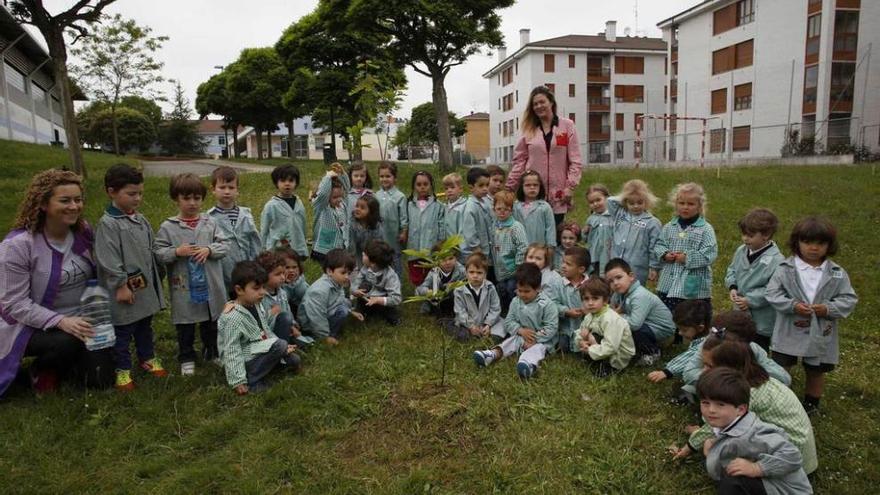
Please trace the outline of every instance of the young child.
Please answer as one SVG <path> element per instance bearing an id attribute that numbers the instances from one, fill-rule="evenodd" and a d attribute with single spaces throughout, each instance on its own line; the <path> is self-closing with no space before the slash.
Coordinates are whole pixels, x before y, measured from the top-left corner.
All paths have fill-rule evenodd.
<path id="1" fill-rule="evenodd" d="M 283 246 L 275 249 L 275 253 L 281 257 L 284 263 L 285 271 L 285 279 L 282 288 L 287 296 L 292 315 L 298 314 L 298 308 L 309 286 L 304 273 L 303 261 L 293 250 L 286 246 Z"/>
<path id="2" fill-rule="evenodd" d="M 567 249 L 563 256 L 562 270 L 563 280 L 558 304 L 559 318 L 559 347 L 564 352 L 579 352 L 579 348 L 573 345 L 576 332 L 580 328 L 585 312 L 582 301 L 581 289 L 588 279 L 586 273 L 590 265 L 590 256 L 588 250 L 578 246 Z"/>
<path id="3" fill-rule="evenodd" d="M 494 205 L 495 220 L 493 239 L 492 243 L 496 282 L 498 286 L 502 309 L 502 314 L 506 314 L 511 301 L 515 297 L 516 282 L 513 276 L 515 269 L 524 261 L 528 244 L 524 227 L 511 216 L 514 202 L 514 194 L 508 191 L 501 191 L 495 194 Z"/>
<path id="4" fill-rule="evenodd" d="M 805 460 L 798 449 L 782 429 L 759 418 L 750 405 L 754 391 L 742 374 L 729 368 L 720 367 L 706 372 L 697 385 L 702 415 L 715 433 L 714 439 L 708 440 L 704 446 L 706 457 L 706 468 L 710 477 L 718 483 L 718 493 L 738 493 L 759 494 L 776 493 L 809 494 L 813 491 L 804 468 Z"/>
<path id="5" fill-rule="evenodd" d="M 263 309 L 260 304 L 264 294 L 263 286 L 268 278 L 266 272 L 255 261 L 243 261 L 236 265 L 232 272 L 233 288 L 236 298 L 227 305 L 218 321 L 218 339 L 220 355 L 225 371 L 228 383 L 238 395 L 260 392 L 268 388 L 263 380 L 280 362 L 294 372 L 298 372 L 302 361 L 295 352 L 296 346 L 288 344 L 286 340 L 275 336 L 270 331 L 271 326 Z"/>
<path id="6" fill-rule="evenodd" d="M 373 194 L 372 187 L 373 187 L 372 180 L 367 167 L 362 161 L 356 161 L 349 167 L 348 174 L 349 180 L 351 187 L 346 198 L 348 205 L 349 211 L 354 211 L 358 199 L 368 194 Z"/>
<path id="7" fill-rule="evenodd" d="M 553 259 L 553 269 L 561 272 L 562 262 L 564 257 L 564 253 L 569 249 L 577 246 L 580 241 L 580 235 L 581 231 L 575 222 L 565 222 L 559 226 L 559 236 L 560 242 L 558 246 L 556 246 Z"/>
<path id="8" fill-rule="evenodd" d="M 443 238 L 444 240 L 460 233 L 461 218 L 463 214 L 464 206 L 467 201 L 467 197 L 462 195 L 462 179 L 459 173 L 450 173 L 443 177 L 442 181 L 444 188 L 446 202 L 446 206 L 444 214 L 444 229 Z"/>
<path id="9" fill-rule="evenodd" d="M 766 300 L 777 311 L 771 345 L 774 360 L 788 370 L 800 360 L 806 375 L 804 405 L 811 414 L 817 412 L 824 387 L 825 373 L 834 370 L 839 361 L 838 321 L 850 315 L 858 300 L 846 271 L 828 258 L 838 252 L 837 230 L 827 219 L 811 216 L 799 221 L 792 230 L 788 245 L 792 255 L 781 263 L 770 279 L 766 291 Z"/>
<path id="10" fill-rule="evenodd" d="M 591 184 L 588 189 L 586 196 L 591 212 L 583 230 L 583 236 L 590 251 L 590 257 L 592 264 L 589 274 L 604 277 L 606 263 L 612 258 L 611 253 L 614 224 L 613 217 L 607 207 L 607 198 L 611 195 L 606 186 L 599 184 Z"/>
<path id="11" fill-rule="evenodd" d="M 265 313 L 269 329 L 279 338 L 290 344 L 296 344 L 297 339 L 301 336 L 299 325 L 296 321 L 286 293 L 282 287 L 286 279 L 285 257 L 270 251 L 259 253 L 256 261 L 267 274 L 267 278 L 263 285 L 263 297 L 260 304 Z"/>
<path id="12" fill-rule="evenodd" d="M 559 273 L 552 269 L 553 259 L 553 249 L 548 245 L 541 243 L 533 243 L 527 246 L 525 260 L 526 262 L 535 264 L 541 270 L 542 276 L 541 292 L 547 296 L 552 301 L 558 305 L 562 304 L 562 300 L 561 296 L 563 284 L 563 278 Z"/>
<path id="13" fill-rule="evenodd" d="M 678 330 L 683 339 L 690 342 L 687 349 L 669 361 L 663 369 L 648 373 L 647 377 L 649 381 L 656 383 L 675 377 L 682 378 L 686 370 L 690 370 L 694 356 L 701 353 L 702 345 L 712 326 L 712 319 L 711 308 L 702 300 L 687 300 L 678 305 L 673 313 L 673 320 Z M 678 404 L 697 404 L 696 390 L 693 385 L 685 383 L 679 391 L 673 395 L 672 402 Z"/>
<path id="14" fill-rule="evenodd" d="M 371 240 L 384 240 L 384 233 L 380 216 L 380 205 L 378 200 L 371 194 L 364 194 L 355 201 L 350 227 L 349 240 L 349 249 L 356 261 L 356 268 L 360 268 L 361 264 L 361 258 L 366 244 Z"/>
<path id="15" fill-rule="evenodd" d="M 443 239 L 443 225 L 445 210 L 445 206 L 435 200 L 433 178 L 429 172 L 420 171 L 413 174 L 411 192 L 407 206 L 407 216 L 409 224 L 406 246 L 410 250 L 419 250 L 430 249 L 439 241 Z M 408 271 L 410 280 L 413 286 L 421 285 L 427 274 L 428 270 L 418 265 L 423 261 L 419 259 L 409 259 L 408 264 Z"/>
<path id="16" fill-rule="evenodd" d="M 345 289 L 350 283 L 349 274 L 354 268 L 355 264 L 351 255 L 343 249 L 336 248 L 327 252 L 322 266 L 323 275 L 309 286 L 306 292 L 298 311 L 298 319 L 301 325 L 302 332 L 308 334 L 316 339 L 323 340 L 330 345 L 336 345 L 341 334 L 345 321 L 350 314 L 358 320 L 363 321 L 363 315 L 353 310 L 351 304 L 345 293 Z"/>
<path id="17" fill-rule="evenodd" d="M 524 226 L 528 243 L 542 243 L 553 248 L 557 245 L 555 220 L 552 208 L 545 198 L 545 192 L 543 183 L 538 173 L 532 170 L 528 170 L 522 176 L 516 195 L 518 201 L 515 203 L 513 217 Z"/>
<path id="18" fill-rule="evenodd" d="M 313 239 L 312 258 L 323 265 L 323 259 L 330 250 L 338 248 L 346 249 L 349 244 L 349 217 L 348 204 L 344 199 L 349 189 L 348 177 L 343 171 L 341 164 L 337 162 L 332 164 L 320 182 L 314 198 L 312 199 L 314 223 L 313 228 Z"/>
<path id="19" fill-rule="evenodd" d="M 505 339 L 495 347 L 475 352 L 473 356 L 476 364 L 481 367 L 488 366 L 495 361 L 511 355 L 516 352 L 520 353 L 517 365 L 517 373 L 523 379 L 529 379 L 534 375 L 547 353 L 552 353 L 557 345 L 558 318 L 556 305 L 540 292 L 541 274 L 537 266 L 530 263 L 524 263 L 516 268 L 515 275 L 517 296 L 512 302 L 507 316 L 504 321 Z M 501 193 L 497 193 L 495 200 L 497 204 Z"/>
<path id="20" fill-rule="evenodd" d="M 675 328 L 670 311 L 657 296 L 641 285 L 626 262 L 619 258 L 614 258 L 606 264 L 605 276 L 615 294 L 612 296 L 611 303 L 615 310 L 620 313 L 630 326 L 639 359 L 638 364 L 642 366 L 650 366 L 657 362 L 661 355 L 659 343 L 674 335 Z"/>
<path id="21" fill-rule="evenodd" d="M 485 168 L 489 175 L 488 195 L 485 198 L 491 211 L 494 207 L 494 198 L 495 194 L 504 188 L 505 180 L 505 172 L 499 165 L 489 165 Z"/>
<path id="22" fill-rule="evenodd" d="M 402 246 L 406 245 L 408 236 L 409 220 L 407 214 L 407 198 L 396 186 L 398 172 L 396 164 L 389 162 L 380 162 L 378 169 L 380 189 L 376 194 L 380 204 L 380 214 L 384 231 L 384 240 L 393 249 L 393 267 L 399 278 L 402 274 L 401 256 Z"/>
<path id="23" fill-rule="evenodd" d="M 240 206 L 236 204 L 239 193 L 238 184 L 238 174 L 234 168 L 227 166 L 222 166 L 215 169 L 212 173 L 212 192 L 218 203 L 207 212 L 214 220 L 224 236 L 228 239 L 229 252 L 221 261 L 223 272 L 224 282 L 227 292 L 231 292 L 231 271 L 238 262 L 246 260 L 253 260 L 262 249 L 262 244 L 250 208 Z"/>
<path id="24" fill-rule="evenodd" d="M 470 255 L 465 264 L 467 284 L 456 288 L 453 292 L 454 306 L 454 321 L 447 329 L 448 333 L 459 341 L 465 341 L 472 338 L 490 337 L 497 343 L 504 339 L 505 333 L 501 312 L 500 300 L 494 285 L 487 279 L 488 259 L 483 253 L 478 251 Z"/>
<path id="25" fill-rule="evenodd" d="M 272 172 L 271 177 L 278 193 L 268 200 L 262 209 L 260 236 L 262 240 L 264 250 L 270 250 L 280 245 L 288 245 L 300 256 L 304 258 L 308 256 L 305 233 L 305 227 L 306 217 L 303 202 L 294 193 L 300 182 L 300 172 L 297 167 L 291 164 L 277 166 Z"/>
<path id="26" fill-rule="evenodd" d="M 595 277 L 586 281 L 581 291 L 585 315 L 579 329 L 575 334 L 573 345 L 588 360 L 595 375 L 600 378 L 605 378 L 624 369 L 635 355 L 636 351 L 635 344 L 627 322 L 618 314 L 609 308 L 611 290 L 608 284 L 602 279 Z"/>
<path id="27" fill-rule="evenodd" d="M 134 339 L 141 369 L 157 377 L 168 375 L 154 351 L 152 317 L 165 306 L 160 277 L 152 249 L 154 242 L 153 230 L 148 220 L 137 211 L 143 198 L 144 180 L 141 172 L 126 164 L 117 164 L 110 167 L 105 174 L 104 181 L 105 190 L 111 200 L 97 225 L 94 244 L 95 256 L 100 281 L 110 294 L 110 310 L 116 336 L 114 351 L 116 370 L 116 388 L 125 391 L 133 390 L 134 383 L 131 377 L 131 363 L 130 343 Z"/>
<path id="28" fill-rule="evenodd" d="M 764 350 L 768 351 L 775 321 L 776 313 L 765 297 L 766 287 L 771 277 L 784 258 L 772 238 L 778 228 L 778 219 L 772 211 L 762 208 L 757 208 L 748 212 L 739 222 L 743 244 L 738 247 L 726 272 L 725 285 L 729 289 L 730 298 L 736 309 L 749 312 L 757 327 L 757 333 L 755 340 Z"/>
<path id="29" fill-rule="evenodd" d="M 382 240 L 374 240 L 367 243 L 362 258 L 362 267 L 355 273 L 352 283 L 352 297 L 357 299 L 357 310 L 367 317 L 374 314 L 381 315 L 390 326 L 398 326 L 400 322 L 400 315 L 398 307 L 402 301 L 401 286 L 400 279 L 391 267 L 394 258 L 394 252 L 392 247 Z"/>
<path id="30" fill-rule="evenodd" d="M 619 196 L 606 199 L 606 207 L 613 217 L 613 228 L 611 258 L 621 258 L 628 262 L 640 283 L 644 286 L 649 280 L 655 283 L 660 263 L 652 254 L 662 227 L 660 221 L 649 212 L 656 204 L 657 200 L 644 181 L 634 179 L 625 183 Z"/>
<path id="31" fill-rule="evenodd" d="M 452 254 L 440 262 L 440 266 L 430 270 L 422 283 L 415 291 L 416 295 L 425 296 L 441 291 L 446 291 L 449 285 L 456 282 L 463 281 L 467 278 L 465 267 L 458 260 L 458 250 L 454 249 Z M 421 307 L 421 313 L 432 314 L 441 318 L 448 318 L 453 316 L 453 293 L 448 293 L 445 298 L 435 304 L 424 302 Z M 432 248 L 432 253 L 438 253 L 443 245 L 443 241 L 438 241 Z"/>
<path id="32" fill-rule="evenodd" d="M 493 214 L 491 209 L 484 200 L 488 192 L 489 176 L 485 169 L 478 167 L 473 167 L 468 170 L 467 181 L 472 190 L 466 201 L 462 213 L 457 234 L 463 237 L 461 252 L 462 260 L 466 260 L 474 251 L 479 249 L 484 254 L 491 255 L 494 230 L 493 226 L 494 220 Z M 494 280 L 492 261 L 490 256 L 487 276 L 490 281 Z"/>
<path id="33" fill-rule="evenodd" d="M 226 294 L 220 261 L 228 252 L 228 243 L 220 229 L 211 217 L 200 212 L 207 189 L 198 177 L 191 173 L 182 173 L 171 178 L 169 193 L 172 200 L 177 204 L 178 214 L 165 220 L 161 225 L 156 237 L 153 250 L 158 261 L 166 264 L 171 296 L 171 319 L 177 331 L 181 376 L 194 376 L 196 355 L 194 348 L 196 323 L 198 324 L 203 348 L 202 356 L 205 361 L 218 361 L 216 322 L 220 315 L 226 300 Z"/>

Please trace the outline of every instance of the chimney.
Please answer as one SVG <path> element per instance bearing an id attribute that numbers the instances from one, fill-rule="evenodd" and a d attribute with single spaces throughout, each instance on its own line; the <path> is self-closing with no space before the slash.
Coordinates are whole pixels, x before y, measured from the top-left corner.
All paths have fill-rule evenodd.
<path id="1" fill-rule="evenodd" d="M 607 41 L 612 42 L 616 42 L 616 27 L 617 21 L 607 21 L 606 24 L 605 36 Z"/>
<path id="2" fill-rule="evenodd" d="M 507 57 L 507 50 L 506 46 L 501 46 L 500 48 L 499 46 L 497 53 L 498 57 L 498 61 L 499 63 L 506 59 Z"/>
<path id="3" fill-rule="evenodd" d="M 522 47 L 526 45 L 530 42 L 530 29 L 527 29 L 523 28 L 525 29 L 520 29 L 519 34 L 520 32 L 520 47 Z"/>

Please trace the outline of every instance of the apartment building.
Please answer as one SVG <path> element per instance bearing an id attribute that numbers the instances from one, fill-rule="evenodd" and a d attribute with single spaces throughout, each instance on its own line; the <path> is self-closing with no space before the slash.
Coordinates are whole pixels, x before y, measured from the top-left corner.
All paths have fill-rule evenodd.
<path id="1" fill-rule="evenodd" d="M 530 29 L 520 30 L 520 47 L 508 57 L 506 47 L 498 50 L 498 63 L 482 76 L 489 81 L 490 111 L 490 162 L 506 163 L 511 161 L 514 147 L 519 136 L 520 120 L 527 105 L 529 92 L 536 86 L 545 85 L 554 93 L 558 105 L 557 114 L 575 121 L 585 161 L 592 163 L 632 162 L 640 152 L 636 144 L 636 117 L 648 113 L 663 114 L 666 108 L 666 70 L 667 44 L 663 39 L 617 35 L 616 21 L 607 21 L 605 32 L 595 35 L 569 35 L 534 42 L 530 42 Z"/>
<path id="2" fill-rule="evenodd" d="M 880 32 L 872 28 L 880 24 L 880 2 L 873 0 L 706 0 L 658 24 L 668 45 L 670 99 L 665 112 L 671 115 L 711 118 L 706 143 L 706 158 L 718 160 L 745 158 L 779 157 L 787 138 L 813 139 L 826 149 L 841 144 L 863 144 L 875 150 L 880 147 L 880 58 L 870 52 L 880 55 Z M 680 120 L 667 134 L 665 141 L 668 160 L 697 160 L 701 153 L 701 122 Z"/>

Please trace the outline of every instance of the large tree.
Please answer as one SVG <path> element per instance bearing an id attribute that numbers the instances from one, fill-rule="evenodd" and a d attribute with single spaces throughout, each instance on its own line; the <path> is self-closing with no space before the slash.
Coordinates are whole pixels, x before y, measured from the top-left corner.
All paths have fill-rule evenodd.
<path id="1" fill-rule="evenodd" d="M 119 136 L 120 148 L 125 151 L 135 148 L 146 149 L 155 140 L 159 126 L 162 121 L 162 109 L 152 101 L 137 97 L 126 97 L 121 100 L 117 110 L 117 131 Z M 80 143 L 95 145 L 109 149 L 113 146 L 112 119 L 109 102 L 96 100 L 79 110 L 76 116 Z M 124 109 L 126 113 L 124 117 L 121 113 Z M 145 141 L 147 146 L 141 146 Z M 138 115 L 133 117 L 132 112 Z"/>
<path id="2" fill-rule="evenodd" d="M 494 48 L 503 45 L 499 14 L 495 10 L 511 6 L 516 0 L 321 0 L 348 5 L 348 18 L 363 28 L 392 36 L 389 48 L 396 51 L 415 71 L 432 79 L 432 95 L 438 126 L 439 159 L 442 167 L 452 167 L 452 146 L 448 116 L 448 104 L 444 81 L 452 67 L 463 64 L 468 58 L 485 47 Z"/>
<path id="3" fill-rule="evenodd" d="M 229 142 L 227 138 L 227 157 L 237 157 L 238 142 L 237 137 L 237 127 L 242 123 L 241 118 L 234 103 L 230 98 L 226 88 L 228 75 L 225 69 L 198 86 L 195 107 L 200 119 L 205 119 L 211 114 L 220 115 L 223 120 L 223 126 L 225 133 L 231 130 L 233 137 L 233 144 L 231 154 L 229 150 Z"/>
<path id="4" fill-rule="evenodd" d="M 72 96 L 72 88 L 67 65 L 68 54 L 65 33 L 72 33 L 74 37 L 71 45 L 81 38 L 89 35 L 88 25 L 100 20 L 103 10 L 116 0 L 77 0 L 69 9 L 54 15 L 50 14 L 43 4 L 43 0 L 13 0 L 10 6 L 14 16 L 21 22 L 35 26 L 43 36 L 47 44 L 53 68 L 55 83 L 60 88 L 64 127 L 73 170 L 85 177 L 87 172 L 84 165 L 76 121 L 76 114 Z"/>

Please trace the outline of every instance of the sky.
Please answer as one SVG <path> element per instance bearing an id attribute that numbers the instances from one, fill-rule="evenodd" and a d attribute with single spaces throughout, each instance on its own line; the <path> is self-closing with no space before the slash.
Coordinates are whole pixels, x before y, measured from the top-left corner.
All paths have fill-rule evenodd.
<path id="1" fill-rule="evenodd" d="M 194 102 L 197 87 L 220 70 L 215 68 L 233 62 L 243 48 L 272 46 L 287 27 L 316 7 L 318 0 L 148 0 L 116 0 L 105 12 L 133 19 L 139 24 L 151 27 L 154 35 L 169 36 L 158 57 L 164 64 L 164 78 L 180 80 L 190 100 Z M 556 0 L 551 3 L 544 0 L 519 0 L 513 7 L 499 11 L 502 21 L 502 30 L 509 54 L 519 48 L 519 29 L 530 28 L 531 42 L 571 34 L 595 34 L 604 31 L 606 20 L 617 20 L 618 36 L 628 27 L 641 35 L 660 37 L 658 22 L 697 4 L 701 0 Z M 481 75 L 497 63 L 495 52 L 491 55 L 474 55 L 462 66 L 454 67 L 447 76 L 446 87 L 450 110 L 462 115 L 489 110 L 489 84 Z M 408 118 L 413 107 L 431 100 L 431 79 L 407 68 L 408 86 L 400 109 L 395 112 L 396 116 Z M 73 4 L 72 0 L 45 0 L 44 4 L 50 13 L 57 13 Z M 172 88 L 168 84 L 164 89 L 170 97 Z M 638 3 L 638 23 L 634 13 Z"/>

